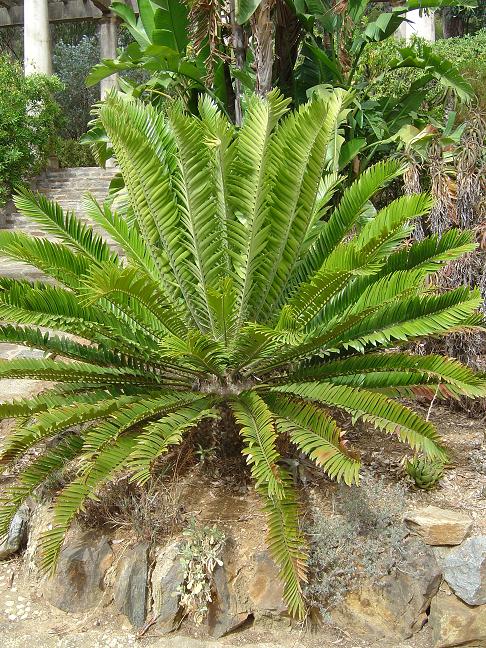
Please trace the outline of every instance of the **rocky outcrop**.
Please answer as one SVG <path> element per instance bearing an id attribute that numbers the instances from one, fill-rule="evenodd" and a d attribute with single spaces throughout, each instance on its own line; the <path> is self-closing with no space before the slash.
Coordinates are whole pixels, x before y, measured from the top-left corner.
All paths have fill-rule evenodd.
<path id="1" fill-rule="evenodd" d="M 120 612 L 127 616 L 133 626 L 140 627 L 144 625 L 147 611 L 148 569 L 148 555 L 149 545 L 146 543 L 134 546 L 125 553 L 119 562 L 114 587 L 114 604 Z"/>
<path id="2" fill-rule="evenodd" d="M 229 548 L 223 557 L 223 566 L 216 569 L 213 575 L 213 600 L 209 607 L 208 622 L 209 633 L 215 637 L 220 637 L 236 629 L 250 617 L 258 622 L 262 619 L 277 618 L 284 616 L 288 619 L 287 609 L 283 599 L 283 589 L 279 575 L 278 567 L 267 550 L 256 552 L 250 555 L 242 554 Z"/>
<path id="3" fill-rule="evenodd" d="M 212 637 L 219 638 L 238 628 L 248 617 L 248 613 L 245 607 L 239 609 L 237 597 L 235 596 L 234 584 L 229 576 L 227 567 L 223 564 L 222 566 L 217 566 L 213 574 L 213 599 L 208 608 L 208 629 L 209 633 Z"/>
<path id="4" fill-rule="evenodd" d="M 441 590 L 431 603 L 429 622 L 432 629 L 433 648 L 445 648 L 486 646 L 486 605 L 472 607 L 465 604 L 448 591 Z"/>
<path id="5" fill-rule="evenodd" d="M 377 637 L 408 638 L 421 629 L 426 620 L 426 612 L 439 587 L 442 577 L 441 572 L 431 549 L 416 539 L 408 542 L 404 549 L 406 558 L 397 570 L 375 582 L 363 586 L 359 591 L 350 593 L 333 615 L 338 623 L 344 621 L 359 633 Z"/>
<path id="6" fill-rule="evenodd" d="M 17 553 L 20 549 L 24 547 L 27 541 L 27 535 L 29 516 L 29 509 L 26 505 L 22 505 L 14 516 L 10 524 L 8 533 L 5 539 L 0 544 L 0 560 L 6 559 Z"/>
<path id="7" fill-rule="evenodd" d="M 80 612 L 94 607 L 100 603 L 104 592 L 104 580 L 106 572 L 112 563 L 113 553 L 109 543 L 106 537 L 92 532 L 78 532 L 71 538 L 61 552 L 55 576 L 47 584 L 45 591 L 45 596 L 50 603 L 67 612 Z"/>
<path id="8" fill-rule="evenodd" d="M 183 582 L 183 571 L 179 559 L 179 541 L 175 541 L 158 551 L 151 579 L 151 584 L 153 603 L 151 618 L 157 625 L 157 631 L 162 633 L 170 632 L 175 628 L 179 610 L 179 601 L 180 597 L 177 593 Z"/>
<path id="9" fill-rule="evenodd" d="M 461 546 L 451 551 L 444 562 L 444 577 L 448 584 L 458 597 L 469 605 L 478 606 L 486 604 L 486 536 L 478 536 L 467 539 Z"/>
<path id="10" fill-rule="evenodd" d="M 452 546 L 461 544 L 472 528 L 472 522 L 469 517 L 461 513 L 447 509 L 443 509 L 433 506 L 428 507 L 406 513 L 404 519 L 405 522 L 411 531 L 420 536 L 426 544 L 431 545 L 443 546 L 445 545 Z"/>

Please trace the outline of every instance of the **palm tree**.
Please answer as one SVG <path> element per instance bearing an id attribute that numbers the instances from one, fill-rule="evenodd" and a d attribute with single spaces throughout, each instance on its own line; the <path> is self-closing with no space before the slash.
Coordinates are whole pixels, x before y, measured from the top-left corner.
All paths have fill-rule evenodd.
<path id="1" fill-rule="evenodd" d="M 486 381 L 456 361 L 435 355 L 418 356 L 398 348 L 407 341 L 480 326 L 478 291 L 463 287 L 444 293 L 435 288 L 433 277 L 443 264 L 475 248 L 471 233 L 455 230 L 407 246 L 414 219 L 426 213 L 432 204 L 427 194 L 403 196 L 376 212 L 369 199 L 402 172 L 399 161 L 389 160 L 370 167 L 336 200 L 340 179 L 330 170 L 349 96 L 338 90 L 285 116 L 289 102 L 276 92 L 250 99 L 242 129 L 235 129 L 209 99 L 201 99 L 198 119 L 175 107 L 166 115 L 137 101 L 112 95 L 101 108 L 101 119 L 111 140 L 125 182 L 129 206 L 122 215 L 87 197 L 86 212 L 125 252 L 122 258 L 93 230 L 55 204 L 24 189 L 16 198 L 17 208 L 57 238 L 55 242 L 5 230 L 0 237 L 0 252 L 40 268 L 51 280 L 32 284 L 22 280 L 0 279 L 0 340 L 45 350 L 46 359 L 16 359 L 0 362 L 0 378 L 29 378 L 57 383 L 36 397 L 0 405 L 0 417 L 18 417 L 18 424 L 2 446 L 1 460 L 6 464 L 28 457 L 2 503 L 0 526 L 5 532 L 19 504 L 55 471 L 74 461 L 78 474 L 56 495 L 52 526 L 43 536 L 43 567 L 54 569 L 67 528 L 86 501 L 114 475 L 129 471 L 134 482 L 144 484 L 165 455 L 202 421 L 230 414 L 268 518 L 268 543 L 280 568 L 289 612 L 301 619 L 306 612 L 301 586 L 306 577 L 306 542 L 299 528 L 297 491 L 278 454 L 282 435 L 333 479 L 358 482 L 359 456 L 347 445 L 335 417 L 336 410 L 393 435 L 430 460 L 444 459 L 445 451 L 435 427 L 392 397 L 406 395 L 480 396 L 486 393 Z"/>

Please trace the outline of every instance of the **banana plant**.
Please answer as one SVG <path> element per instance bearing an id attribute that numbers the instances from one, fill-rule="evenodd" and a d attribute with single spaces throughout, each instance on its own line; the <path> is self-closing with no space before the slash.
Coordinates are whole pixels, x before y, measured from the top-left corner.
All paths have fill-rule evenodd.
<path id="1" fill-rule="evenodd" d="M 124 251 L 119 256 L 105 239 L 72 213 L 25 188 L 16 198 L 16 208 L 56 239 L 34 237 L 17 231 L 0 231 L 0 254 L 36 266 L 47 278 L 38 282 L 0 277 L 0 340 L 46 351 L 46 358 L 0 360 L 0 379 L 28 378 L 55 383 L 37 396 L 0 404 L 0 418 L 16 418 L 18 422 L 1 446 L 0 459 L 7 471 L 21 459 L 14 482 L 7 487 L 0 510 L 0 533 L 6 533 L 17 509 L 52 473 L 72 464 L 71 479 L 56 496 L 51 527 L 42 536 L 42 567 L 54 570 L 67 530 L 87 499 L 95 497 L 99 487 L 123 473 L 139 485 L 177 459 L 176 446 L 193 443 L 192 430 L 209 417 L 222 443 L 239 441 L 265 514 L 269 547 L 279 568 L 289 612 L 300 620 L 305 616 L 306 540 L 299 524 L 299 486 L 285 467 L 289 445 L 312 460 L 331 480 L 358 483 L 360 458 L 337 421 L 361 420 L 432 461 L 446 459 L 446 450 L 436 427 L 395 397 L 486 396 L 486 379 L 455 360 L 437 355 L 415 355 L 400 346 L 427 337 L 482 328 L 480 293 L 467 287 L 441 292 L 433 279 L 446 263 L 476 248 L 472 232 L 451 229 L 442 236 L 408 243 L 415 221 L 432 207 L 429 194 L 405 195 L 376 210 L 369 207 L 372 196 L 404 171 L 399 162 L 391 159 L 371 166 L 343 192 L 333 167 L 333 137 L 347 118 L 350 96 L 340 88 L 289 112 L 289 101 L 276 91 L 250 98 L 242 127 L 237 129 L 207 96 L 200 99 L 197 118 L 175 106 L 165 114 L 141 101 L 111 94 L 99 112 L 124 179 L 133 218 L 131 224 L 108 206 L 86 197 L 86 214 Z"/>

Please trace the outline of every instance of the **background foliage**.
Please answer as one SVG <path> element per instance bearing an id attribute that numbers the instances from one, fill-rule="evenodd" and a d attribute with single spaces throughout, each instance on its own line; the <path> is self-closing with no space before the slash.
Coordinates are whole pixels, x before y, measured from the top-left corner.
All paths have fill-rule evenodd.
<path id="1" fill-rule="evenodd" d="M 0 204 L 7 200 L 15 184 L 40 171 L 43 167 L 52 149 L 54 133 L 61 114 L 60 109 L 52 94 L 62 88 L 61 83 L 54 77 L 49 78 L 41 75 L 24 76 L 20 65 L 7 55 L 0 55 L 0 62 L 0 124 Z"/>

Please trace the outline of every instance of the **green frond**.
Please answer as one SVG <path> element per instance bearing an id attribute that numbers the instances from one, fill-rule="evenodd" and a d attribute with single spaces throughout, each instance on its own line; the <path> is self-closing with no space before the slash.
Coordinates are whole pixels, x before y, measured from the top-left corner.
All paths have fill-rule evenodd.
<path id="1" fill-rule="evenodd" d="M 287 433 L 291 441 L 305 454 L 319 466 L 323 468 L 328 476 L 339 481 L 343 480 L 347 484 L 358 483 L 360 463 L 359 459 L 345 447 L 342 437 L 344 433 L 340 430 L 335 421 L 325 410 L 314 403 L 308 402 L 272 392 L 262 397 L 276 417 L 276 424 L 278 433 Z"/>
<path id="2" fill-rule="evenodd" d="M 160 382 L 156 375 L 123 367 L 104 367 L 76 361 L 70 363 L 45 359 L 22 359 L 0 360 L 0 379 L 13 378 L 28 378 L 41 381 L 78 382 L 85 380 L 90 383 L 97 383 L 102 386 L 121 384 L 125 383 L 139 385 L 157 386 Z"/>
<path id="3" fill-rule="evenodd" d="M 39 412 L 42 412 L 66 405 L 68 399 L 71 404 L 90 402 L 95 402 L 99 396 L 99 388 L 86 386 L 86 390 L 78 393 L 76 384 L 65 385 L 61 388 L 57 387 L 47 390 L 36 396 L 8 401 L 0 403 L 0 419 L 17 418 L 29 418 Z M 112 388 L 107 388 L 101 393 L 114 395 L 119 392 Z"/>
<path id="4" fill-rule="evenodd" d="M 80 277 L 86 273 L 90 262 L 87 256 L 75 253 L 69 246 L 51 241 L 48 239 L 30 236 L 21 232 L 5 230 L 0 230 L 0 253 L 8 258 L 24 262 L 40 270 L 45 274 L 68 287 L 74 287 L 79 285 Z"/>
<path id="5" fill-rule="evenodd" d="M 79 343 L 65 336 L 61 337 L 44 332 L 37 328 L 7 325 L 0 325 L 0 341 L 25 346 L 44 351 L 48 354 L 58 355 L 67 358 L 84 361 L 93 364 L 105 366 L 113 365 L 120 366 L 133 366 L 133 359 L 99 345 L 95 346 Z M 140 365 L 144 362 L 140 359 L 138 364 Z"/>
<path id="6" fill-rule="evenodd" d="M 161 456 L 168 451 L 170 447 L 181 443 L 185 432 L 197 426 L 200 421 L 209 418 L 216 418 L 216 411 L 209 408 L 211 404 L 211 399 L 203 398 L 186 407 L 182 407 L 178 410 L 169 414 L 163 418 L 147 425 L 138 437 L 137 442 L 128 460 L 128 469 L 133 472 L 130 479 L 140 484 L 144 483 L 149 480 L 154 462 Z"/>
<path id="7" fill-rule="evenodd" d="M 338 206 L 331 214 L 329 220 L 322 224 L 318 237 L 301 262 L 295 269 L 296 276 L 303 280 L 320 268 L 334 249 L 351 230 L 367 207 L 370 199 L 376 192 L 403 172 L 403 168 L 400 162 L 395 160 L 389 160 L 384 162 L 380 162 L 370 167 L 349 187 L 345 191 Z M 296 280 L 291 278 L 291 283 Z"/>
<path id="8" fill-rule="evenodd" d="M 302 591 L 302 583 L 307 581 L 307 556 L 305 539 L 300 531 L 298 515 L 299 513 L 297 497 L 294 486 L 290 477 L 285 471 L 281 469 L 281 476 L 284 493 L 283 499 L 268 495 L 268 490 L 265 486 L 261 486 L 258 491 L 263 500 L 267 521 L 268 530 L 267 541 L 271 554 L 280 568 L 279 575 L 284 584 L 284 592 L 283 597 L 288 607 L 289 613 L 298 620 L 303 620 L 306 615 L 306 605 Z"/>
<path id="9" fill-rule="evenodd" d="M 301 382 L 324 381 L 358 387 L 392 388 L 397 386 L 432 383 L 435 387 L 437 383 L 450 385 L 458 393 L 472 397 L 486 396 L 486 380 L 458 361 L 438 355 L 419 355 L 394 352 L 390 353 L 369 353 L 312 365 L 304 368 L 285 378 L 285 381 Z M 404 379 L 408 375 L 409 381 Z"/>
<path id="10" fill-rule="evenodd" d="M 186 264 L 191 275 L 190 282 L 199 287 L 200 298 L 197 303 L 198 313 L 198 320 L 205 328 L 215 332 L 208 303 L 208 288 L 215 285 L 221 273 L 223 264 L 223 232 L 217 214 L 217 204 L 214 183 L 207 182 L 208 171 L 211 167 L 210 149 L 205 142 L 204 130 L 200 122 L 182 114 L 180 110 L 174 110 L 170 113 L 169 120 L 178 150 L 179 173 L 174 175 L 173 182 L 178 198 L 181 220 L 187 241 L 182 240 L 182 245 L 186 244 L 192 263 Z"/>
<path id="11" fill-rule="evenodd" d="M 80 453 L 83 443 L 82 437 L 77 435 L 70 435 L 33 461 L 29 466 L 20 472 L 13 484 L 8 486 L 1 499 L 0 516 L 0 538 L 7 533 L 11 522 L 20 505 L 50 476 L 60 470 Z"/>
<path id="12" fill-rule="evenodd" d="M 237 298 L 233 280 L 229 276 L 221 280 L 216 288 L 210 288 L 207 295 L 209 308 L 211 312 L 215 337 L 223 342 L 226 348 L 237 332 L 236 325 L 236 300 Z"/>
<path id="13" fill-rule="evenodd" d="M 329 101 L 318 100 L 305 105 L 284 120 L 277 131 L 269 149 L 269 174 L 272 178 L 268 198 L 269 207 L 267 217 L 269 224 L 269 239 L 254 289 L 255 316 L 265 321 L 271 316 L 299 256 L 313 217 L 319 186 L 327 160 L 326 152 L 334 134 L 348 114 L 343 109 L 349 95 L 344 90 L 336 90 Z"/>
<path id="14" fill-rule="evenodd" d="M 358 388 L 322 382 L 311 382 L 301 384 L 297 383 L 276 387 L 271 390 L 299 396 L 306 399 L 313 400 L 326 406 L 337 407 L 349 413 L 356 419 L 360 418 L 389 433 L 397 434 L 400 440 L 408 444 L 412 449 L 421 451 L 431 458 L 443 459 L 445 455 L 439 436 L 433 424 L 425 420 L 410 409 L 378 393 L 373 392 Z"/>
<path id="15" fill-rule="evenodd" d="M 421 269 L 424 273 L 438 272 L 443 265 L 462 256 L 467 253 L 472 252 L 478 247 L 474 239 L 474 233 L 468 230 L 450 229 L 440 236 L 436 235 L 426 238 L 422 241 L 412 243 L 412 245 L 403 248 L 391 255 L 381 271 L 382 275 L 401 270 Z"/>
<path id="16" fill-rule="evenodd" d="M 27 188 L 22 188 L 14 198 L 15 205 L 20 213 L 36 222 L 44 229 L 46 233 L 54 235 L 64 243 L 74 248 L 85 255 L 93 262 L 117 261 L 117 255 L 112 252 L 107 244 L 99 235 L 95 234 L 92 228 L 84 223 L 71 212 L 64 212 L 60 205 L 53 201 L 49 201 L 43 194 L 35 194 Z"/>
<path id="17" fill-rule="evenodd" d="M 40 566 L 43 571 L 52 572 L 56 566 L 65 536 L 76 514 L 80 512 L 86 499 L 95 497 L 96 489 L 109 479 L 114 477 L 125 465 L 127 459 L 135 444 L 135 437 L 126 435 L 116 439 L 114 443 L 106 447 L 97 455 L 83 475 L 77 478 L 62 490 L 56 499 L 53 508 L 53 514 L 52 527 L 41 536 L 41 557 Z"/>
<path id="18" fill-rule="evenodd" d="M 200 101 L 198 107 L 205 138 L 205 143 L 209 151 L 214 180 L 217 203 L 216 212 L 217 227 L 221 233 L 222 243 L 222 264 L 225 272 L 231 272 L 232 266 L 229 235 L 230 223 L 234 220 L 231 207 L 230 182 L 229 176 L 235 153 L 235 147 L 232 146 L 235 130 L 233 126 L 226 117 L 217 108 L 215 103 L 205 94 Z"/>
<path id="19" fill-rule="evenodd" d="M 118 267 L 111 264 L 103 264 L 92 268 L 83 281 L 82 294 L 86 297 L 86 304 L 96 304 L 101 298 L 122 295 L 139 302 L 143 308 L 140 312 L 142 318 L 142 325 L 153 326 L 153 319 L 159 323 L 159 329 L 166 330 L 176 336 L 182 336 L 188 333 L 184 321 L 188 315 L 170 301 L 161 289 L 159 284 L 137 267 L 128 266 Z M 115 302 L 122 308 L 127 305 L 125 301 Z M 152 314 L 152 318 L 142 316 Z"/>
<path id="20" fill-rule="evenodd" d="M 172 358 L 180 358 L 187 361 L 194 369 L 217 376 L 222 374 L 227 364 L 227 356 L 223 343 L 213 339 L 211 336 L 201 333 L 197 328 L 189 331 L 185 339 L 178 338 L 167 336 L 160 345 L 161 350 L 169 353 Z"/>
<path id="21" fill-rule="evenodd" d="M 191 404 L 201 398 L 199 394 L 191 392 L 167 391 L 150 394 L 143 394 L 130 401 L 120 402 L 120 407 L 112 412 L 109 419 L 89 429 L 85 436 L 84 449 L 88 456 L 99 451 L 121 435 L 145 422 L 155 418 L 160 418 Z"/>
<path id="22" fill-rule="evenodd" d="M 86 195 L 83 201 L 84 210 L 88 217 L 104 229 L 107 233 L 123 250 L 130 262 L 145 271 L 154 281 L 158 280 L 157 268 L 144 241 L 136 227 L 130 226 L 129 222 L 115 211 L 111 209 L 107 203 L 100 205 L 92 195 Z"/>
<path id="23" fill-rule="evenodd" d="M 165 264 L 161 260 L 161 250 L 165 253 L 175 281 L 178 285 L 195 322 L 199 322 L 200 298 L 187 262 L 187 233 L 181 225 L 182 219 L 173 182 L 177 171 L 174 167 L 175 157 L 173 153 L 175 149 L 174 138 L 163 115 L 154 108 L 135 101 L 126 101 L 113 95 L 102 105 L 101 119 L 113 144 L 114 150 L 124 178 L 130 201 L 141 235 L 158 271 L 158 278 L 165 289 L 167 281 Z"/>
<path id="24" fill-rule="evenodd" d="M 133 396 L 119 396 L 115 397 L 105 392 L 95 392 L 89 396 L 85 396 L 82 402 L 75 402 L 51 409 L 35 412 L 35 422 L 18 425 L 5 439 L 0 450 L 0 462 L 10 462 L 26 452 L 29 448 L 43 440 L 71 427 L 104 418 L 137 398 Z"/>
<path id="25" fill-rule="evenodd" d="M 254 276 L 262 261 L 262 252 L 266 246 L 269 233 L 266 215 L 265 201 L 268 181 L 267 172 L 270 145 L 273 135 L 273 131 L 279 120 L 285 113 L 290 100 L 285 98 L 276 90 L 271 90 L 264 100 L 254 96 L 250 99 L 245 115 L 244 121 L 235 144 L 235 157 L 230 174 L 231 205 L 234 213 L 235 219 L 229 232 L 231 249 L 235 267 L 235 277 L 238 282 L 239 325 L 247 319 L 248 304 L 253 286 Z"/>
<path id="26" fill-rule="evenodd" d="M 276 433 L 272 413 L 262 399 L 254 392 L 248 392 L 240 395 L 231 405 L 236 421 L 241 427 L 241 433 L 244 443 L 243 453 L 247 458 L 247 462 L 251 468 L 252 475 L 256 482 L 256 488 L 265 486 L 269 498 L 284 498 L 283 484 L 278 463 L 280 457 L 276 447 Z"/>

